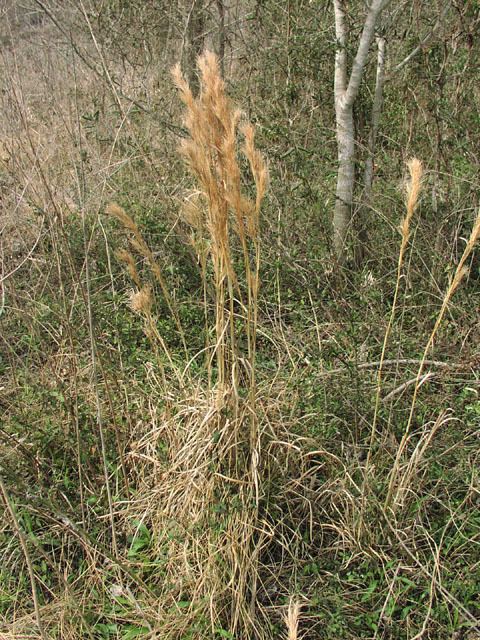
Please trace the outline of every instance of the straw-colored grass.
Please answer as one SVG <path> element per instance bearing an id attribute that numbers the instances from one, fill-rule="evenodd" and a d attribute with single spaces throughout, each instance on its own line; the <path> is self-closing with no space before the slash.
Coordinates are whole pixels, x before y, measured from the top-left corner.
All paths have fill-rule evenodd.
<path id="1" fill-rule="evenodd" d="M 246 122 L 241 127 L 244 143 L 241 150 L 248 161 L 256 190 L 255 200 L 248 198 L 243 191 L 237 141 L 241 112 L 233 107 L 226 95 L 217 60 L 213 53 L 207 52 L 199 58 L 200 92 L 196 99 L 177 66 L 172 74 L 186 109 L 184 121 L 190 136 L 181 143 L 180 150 L 196 183 L 191 195 L 187 196 L 183 216 L 191 231 L 192 244 L 199 255 L 204 280 L 206 335 L 211 336 L 207 264 L 211 261 L 213 277 L 213 342 L 208 345 L 206 388 L 190 379 L 189 370 L 185 370 L 181 395 L 174 400 L 175 410 L 158 418 L 158 427 L 150 432 L 139 447 L 150 460 L 159 440 L 168 452 L 168 462 L 163 466 L 155 463 L 147 473 L 151 483 L 143 492 L 148 499 L 141 517 L 152 523 L 156 549 L 164 557 L 165 589 L 161 602 L 165 638 L 173 637 L 205 618 L 212 629 L 223 628 L 243 638 L 253 637 L 258 624 L 256 616 L 256 587 L 260 549 L 272 532 L 258 512 L 263 495 L 262 468 L 267 464 L 262 451 L 262 401 L 255 384 L 255 366 L 260 260 L 260 210 L 267 183 L 267 168 L 255 146 L 253 126 Z M 173 370 L 167 346 L 156 329 L 152 311 L 151 287 L 142 285 L 131 253 L 124 251 L 118 254 L 137 288 L 130 298 L 131 309 L 145 317 L 145 331 L 159 342 Z M 109 205 L 106 212 L 116 217 L 130 235 L 130 244 L 147 262 L 165 294 L 166 287 L 160 268 L 132 218 L 119 205 Z M 238 338 L 245 336 L 248 352 L 242 353 Z M 162 370 L 165 392 L 169 390 L 168 371 Z M 180 600 L 189 602 L 181 611 L 174 606 Z M 166 297 L 171 311 L 175 312 L 171 299 Z M 233 256 L 240 251 L 242 262 Z"/>
<path id="2" fill-rule="evenodd" d="M 290 640 L 298 640 L 299 636 L 298 634 L 298 630 L 301 608 L 301 604 L 298 599 L 290 598 L 287 610 L 285 614 L 284 619 L 288 634 L 287 639 Z"/>
<path id="3" fill-rule="evenodd" d="M 268 176 L 265 163 L 254 142 L 254 129 L 250 123 L 243 123 L 241 130 L 244 137 L 243 153 L 249 163 L 256 190 L 256 198 L 252 200 L 243 194 L 241 171 L 237 154 L 237 133 L 242 113 L 233 107 L 225 93 L 224 82 L 220 76 L 218 60 L 213 53 L 207 51 L 198 61 L 201 86 L 199 96 L 195 98 L 178 66 L 172 71 L 174 80 L 186 109 L 184 121 L 190 136 L 181 143 L 180 149 L 196 181 L 196 188 L 186 200 L 184 219 L 191 228 L 191 238 L 205 271 L 205 252 L 210 258 L 213 265 L 215 297 L 215 329 L 216 343 L 212 345 L 217 367 L 217 381 L 220 388 L 227 384 L 236 389 L 240 383 L 240 358 L 235 330 L 236 305 L 241 308 L 237 317 L 243 322 L 248 344 L 248 368 L 242 367 L 252 389 L 254 389 L 254 381 L 260 262 L 260 209 L 267 185 Z M 242 253 L 243 261 L 240 273 L 231 243 L 236 236 Z"/>

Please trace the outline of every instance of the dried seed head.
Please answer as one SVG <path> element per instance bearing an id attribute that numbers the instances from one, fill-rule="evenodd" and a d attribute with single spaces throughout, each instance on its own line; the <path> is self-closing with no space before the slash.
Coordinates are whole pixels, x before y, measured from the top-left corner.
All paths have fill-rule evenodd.
<path id="1" fill-rule="evenodd" d="M 203 204 L 201 200 L 201 192 L 197 191 L 193 191 L 185 198 L 182 210 L 182 215 L 186 223 L 190 225 L 194 229 L 198 231 L 202 229 L 204 225 L 203 219 L 204 211 Z"/>
<path id="2" fill-rule="evenodd" d="M 423 172 L 423 167 L 421 161 L 416 158 L 412 158 L 407 164 L 410 176 L 410 179 L 406 185 L 406 214 L 400 225 L 400 230 L 402 237 L 402 241 L 401 254 L 404 251 L 408 242 L 410 233 L 410 223 L 417 205 L 420 191 Z"/>
<path id="3" fill-rule="evenodd" d="M 464 265 L 457 269 L 455 273 L 451 284 L 448 293 L 448 297 L 451 298 L 459 286 L 463 279 L 467 276 L 469 272 L 469 268 Z"/>
<path id="4" fill-rule="evenodd" d="M 288 640 L 297 640 L 298 636 L 298 627 L 301 607 L 301 603 L 297 600 L 292 597 L 290 599 L 287 611 L 284 616 L 284 621 L 287 628 L 288 634 Z"/>
<path id="5" fill-rule="evenodd" d="M 480 208 L 479 210 L 476 219 L 472 228 L 471 234 L 468 243 L 472 250 L 475 244 L 480 238 Z"/>
<path id="6" fill-rule="evenodd" d="M 114 217 L 118 219 L 123 225 L 127 229 L 135 233 L 138 233 L 138 228 L 133 220 L 125 211 L 122 207 L 115 203 L 109 203 L 105 209 L 105 213 Z"/>
<path id="7" fill-rule="evenodd" d="M 151 286 L 145 285 L 140 289 L 136 291 L 131 291 L 129 298 L 129 304 L 132 310 L 136 313 L 143 315 L 150 315 L 153 303 Z"/>
<path id="8" fill-rule="evenodd" d="M 134 259 L 131 253 L 124 249 L 118 249 L 115 254 L 119 261 L 125 264 L 128 273 L 133 282 L 137 285 L 138 288 L 141 288 L 141 282 L 136 266 Z"/>
<path id="9" fill-rule="evenodd" d="M 418 202 L 418 199 L 421 187 L 421 182 L 423 174 L 423 167 L 421 162 L 418 158 L 410 159 L 407 164 L 410 175 L 410 180 L 407 186 L 407 216 L 409 212 L 411 217 Z"/>
<path id="10" fill-rule="evenodd" d="M 218 59 L 213 52 L 206 51 L 198 60 L 201 89 L 198 97 L 194 97 L 178 66 L 172 70 L 173 79 L 180 92 L 180 96 L 186 107 L 185 124 L 189 131 L 189 137 L 181 142 L 180 149 L 197 181 L 199 198 L 187 203 L 183 217 L 193 228 L 198 229 L 202 219 L 202 228 L 210 234 L 214 253 L 229 262 L 229 228 L 231 224 L 243 243 L 247 233 L 253 240 L 258 234 L 259 211 L 267 188 L 268 172 L 262 156 L 255 146 L 253 125 L 245 123 L 241 129 L 245 139 L 243 151 L 249 162 L 256 187 L 256 198 L 253 202 L 241 194 L 241 172 L 237 156 L 237 132 L 242 112 L 234 108 L 225 92 L 225 86 L 220 74 Z"/>

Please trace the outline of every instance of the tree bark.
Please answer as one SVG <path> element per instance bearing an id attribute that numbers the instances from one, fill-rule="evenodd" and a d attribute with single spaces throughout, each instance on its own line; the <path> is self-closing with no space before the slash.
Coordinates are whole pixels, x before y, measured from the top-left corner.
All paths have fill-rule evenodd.
<path id="1" fill-rule="evenodd" d="M 338 160 L 338 168 L 335 206 L 333 220 L 333 245 L 336 258 L 339 263 L 344 263 L 347 235 L 351 217 L 355 178 L 355 141 L 353 107 L 358 94 L 369 51 L 374 35 L 375 26 L 381 13 L 391 0 L 373 0 L 368 11 L 350 74 L 347 74 L 347 63 L 346 48 L 348 40 L 348 28 L 346 23 L 344 6 L 345 0 L 333 0 L 334 7 L 337 47 L 335 59 L 335 83 L 334 87 Z"/>
<path id="2" fill-rule="evenodd" d="M 367 213 L 371 206 L 375 156 L 376 148 L 376 143 L 383 104 L 383 92 L 385 77 L 385 53 L 386 43 L 384 37 L 377 37 L 377 62 L 375 87 L 367 149 L 367 156 L 365 162 L 364 175 L 363 179 L 364 185 L 362 204 L 359 214 L 358 242 L 355 248 L 355 262 L 357 269 L 363 263 L 367 251 L 368 239 L 368 234 L 366 224 Z"/>
<path id="3" fill-rule="evenodd" d="M 351 215 L 351 210 L 353 198 L 355 171 L 355 143 L 354 130 L 353 107 L 338 110 L 336 118 L 336 129 L 338 153 L 338 162 L 336 196 L 333 223 L 333 242 L 335 254 L 339 262 L 343 262 L 345 255 L 345 246 Z"/>

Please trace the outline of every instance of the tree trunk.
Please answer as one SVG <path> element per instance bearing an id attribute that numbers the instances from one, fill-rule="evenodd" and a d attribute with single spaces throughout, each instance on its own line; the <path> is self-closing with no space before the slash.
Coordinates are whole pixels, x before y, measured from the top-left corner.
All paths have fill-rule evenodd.
<path id="1" fill-rule="evenodd" d="M 346 17 L 345 0 L 333 0 L 337 46 L 335 58 L 335 91 L 336 129 L 338 153 L 338 167 L 336 197 L 333 221 L 333 243 L 336 259 L 341 264 L 345 261 L 347 233 L 351 217 L 355 177 L 355 139 L 354 130 L 353 107 L 358 95 L 361 82 L 376 24 L 381 13 L 391 0 L 372 0 L 366 16 L 362 32 L 349 76 L 347 72 L 347 57 L 346 52 L 348 41 L 348 27 Z"/>
<path id="2" fill-rule="evenodd" d="M 335 254 L 339 262 L 343 262 L 345 257 L 345 247 L 348 228 L 351 217 L 351 209 L 353 198 L 355 171 L 355 144 L 353 110 L 353 106 L 339 107 L 337 109 L 337 127 L 336 131 L 338 152 L 338 168 L 335 206 L 333 220 L 333 243 Z"/>
<path id="3" fill-rule="evenodd" d="M 359 213 L 358 236 L 357 246 L 355 248 L 355 263 L 357 268 L 361 266 L 365 259 L 368 247 L 368 236 L 366 220 L 368 211 L 371 207 L 376 143 L 383 104 L 383 91 L 385 76 L 385 37 L 377 37 L 377 64 L 375 89 L 371 117 L 370 131 L 369 131 L 367 156 L 365 162 L 364 176 L 363 180 L 364 184 L 364 189 L 361 209 Z"/>

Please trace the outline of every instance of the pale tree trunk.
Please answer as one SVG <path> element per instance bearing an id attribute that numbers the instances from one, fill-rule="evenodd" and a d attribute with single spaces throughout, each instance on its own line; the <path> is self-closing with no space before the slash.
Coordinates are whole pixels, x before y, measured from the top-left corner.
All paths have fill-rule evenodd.
<path id="1" fill-rule="evenodd" d="M 337 176 L 336 199 L 333 220 L 333 241 L 335 254 L 339 262 L 343 262 L 345 255 L 345 245 L 350 222 L 354 188 L 355 168 L 355 145 L 354 130 L 353 107 L 339 110 L 336 117 L 336 129 L 338 153 L 338 165 Z"/>
<path id="2" fill-rule="evenodd" d="M 335 207 L 333 219 L 333 244 L 336 257 L 340 264 L 344 261 L 348 229 L 350 224 L 355 180 L 355 139 L 353 109 L 359 90 L 370 47 L 374 36 L 375 26 L 380 15 L 390 0 L 373 0 L 368 11 L 350 74 L 347 74 L 347 61 L 346 50 L 348 38 L 348 29 L 345 17 L 345 0 L 333 0 L 334 7 L 337 47 L 335 59 L 335 82 L 334 93 L 335 97 L 336 129 L 338 157 L 338 169 Z"/>
<path id="3" fill-rule="evenodd" d="M 367 202 L 371 199 L 376 142 L 383 105 L 383 92 L 385 76 L 385 37 L 377 37 L 377 60 L 376 79 L 374 96 L 372 108 L 371 123 L 368 141 L 368 154 L 366 159 L 364 175 L 364 191 Z"/>
<path id="4" fill-rule="evenodd" d="M 367 249 L 368 237 L 366 222 L 367 212 L 371 208 L 374 168 L 377 136 L 379 127 L 383 104 L 383 92 L 385 77 L 385 54 L 386 42 L 384 37 L 377 37 L 377 63 L 375 88 L 372 108 L 370 128 L 368 139 L 367 154 L 364 171 L 364 187 L 362 207 L 359 213 L 359 219 L 358 245 L 355 249 L 355 262 L 358 268 L 364 260 Z"/>

